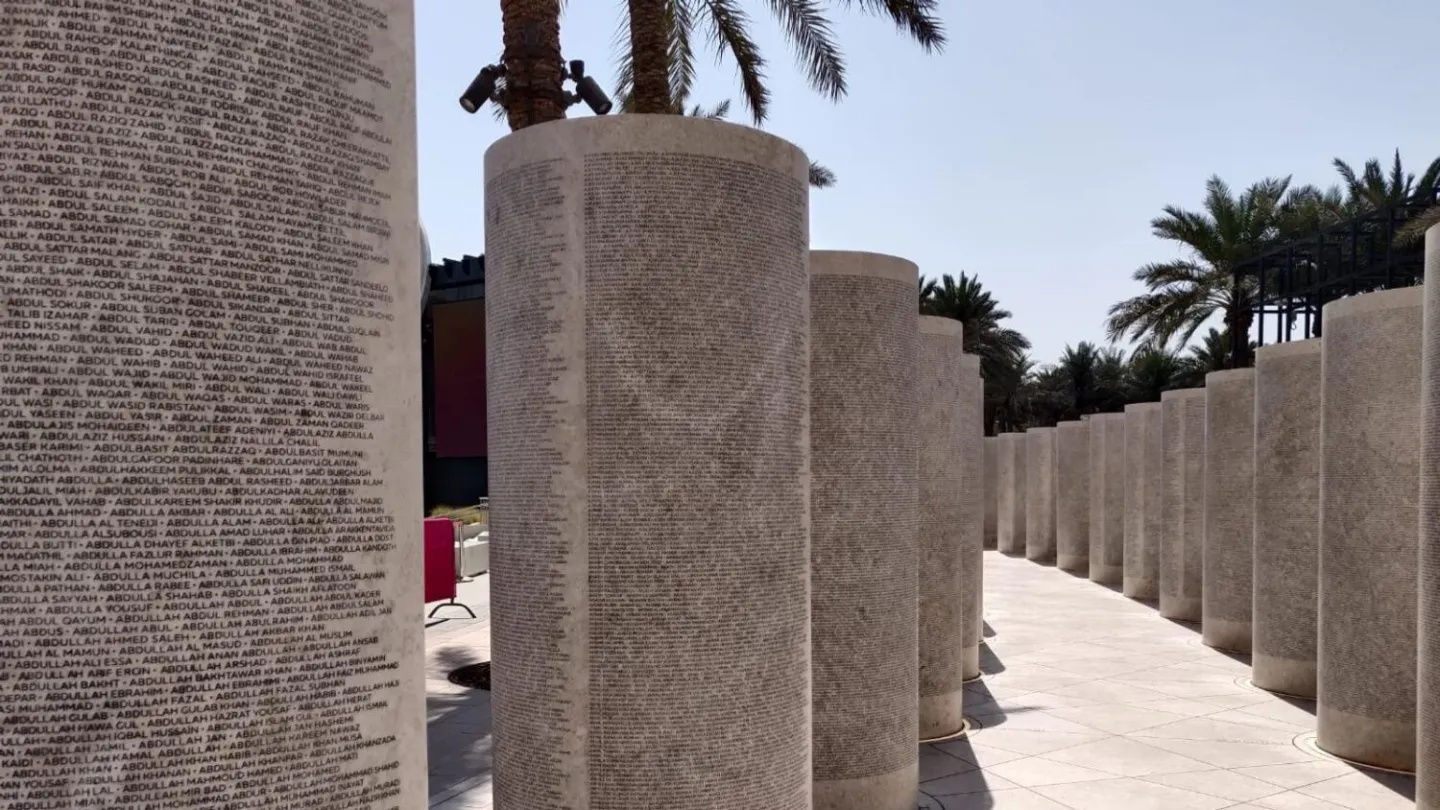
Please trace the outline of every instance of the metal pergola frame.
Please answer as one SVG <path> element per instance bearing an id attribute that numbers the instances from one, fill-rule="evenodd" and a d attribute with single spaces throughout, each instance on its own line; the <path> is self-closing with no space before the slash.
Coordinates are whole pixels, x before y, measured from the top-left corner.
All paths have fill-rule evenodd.
<path id="1" fill-rule="evenodd" d="M 1424 241 L 1396 246 L 1395 235 L 1407 222 L 1440 202 L 1440 187 L 1396 205 L 1387 206 L 1285 243 L 1239 263 L 1233 270 L 1234 296 L 1241 301 L 1242 287 L 1248 282 L 1254 285 L 1253 303 L 1249 312 L 1256 331 L 1256 346 L 1279 342 L 1321 336 L 1321 310 L 1330 301 L 1361 293 L 1412 286 L 1424 280 Z M 1232 365 L 1237 368 L 1252 362 L 1247 340 L 1232 340 Z M 1302 337 L 1291 338 L 1291 330 L 1298 324 Z"/>

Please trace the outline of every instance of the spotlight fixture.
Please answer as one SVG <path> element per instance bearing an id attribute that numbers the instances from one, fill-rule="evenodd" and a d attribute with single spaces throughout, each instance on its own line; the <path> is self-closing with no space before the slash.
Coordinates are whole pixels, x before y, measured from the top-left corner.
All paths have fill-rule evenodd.
<path id="1" fill-rule="evenodd" d="M 585 68 L 583 60 L 572 60 L 569 64 L 569 78 L 575 82 L 576 88 L 570 104 L 582 101 L 597 115 L 606 115 L 614 108 L 611 101 L 594 78 L 585 74 Z"/>
<path id="2" fill-rule="evenodd" d="M 487 65 L 481 69 L 459 99 L 461 107 L 468 113 L 474 114 L 487 101 L 491 100 L 495 93 L 499 77 L 502 75 L 503 69 L 492 65 Z"/>
<path id="3" fill-rule="evenodd" d="M 562 107 L 570 107 L 583 101 L 595 115 L 606 115 L 614 109 L 612 101 L 593 77 L 586 75 L 584 61 L 574 60 L 561 67 L 562 80 L 569 80 L 575 83 L 575 92 L 563 91 L 559 99 Z M 488 65 L 483 67 L 459 99 L 461 107 L 468 113 L 475 114 L 488 100 L 505 107 L 504 93 L 498 89 L 499 80 L 505 76 L 504 65 Z"/>

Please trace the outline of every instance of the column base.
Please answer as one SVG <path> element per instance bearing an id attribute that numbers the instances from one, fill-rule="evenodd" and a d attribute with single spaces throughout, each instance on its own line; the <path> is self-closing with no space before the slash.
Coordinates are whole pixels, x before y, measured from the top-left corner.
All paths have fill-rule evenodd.
<path id="1" fill-rule="evenodd" d="M 1133 577 L 1126 577 L 1122 576 L 1122 594 L 1129 598 L 1140 600 L 1159 600 L 1159 581 Z"/>
<path id="2" fill-rule="evenodd" d="M 1054 548 L 1035 547 L 1033 548 L 1027 546 L 1025 553 L 1026 559 L 1030 561 L 1045 564 L 1053 564 L 1056 559 L 1056 553 Z"/>
<path id="3" fill-rule="evenodd" d="M 1067 555 L 1057 555 L 1057 564 L 1059 568 L 1065 571 L 1079 575 L 1088 575 L 1089 569 L 1089 559 L 1088 555 L 1083 556 Z"/>
<path id="4" fill-rule="evenodd" d="M 921 740 L 930 740 L 950 736 L 964 729 L 963 694 L 963 688 L 945 694 L 919 697 L 919 735 Z"/>
<path id="5" fill-rule="evenodd" d="M 1321 700 L 1317 713 L 1317 744 L 1323 751 L 1354 764 L 1413 774 L 1416 764 L 1416 726 L 1414 722 L 1404 722 L 1366 717 L 1328 707 Z"/>
<path id="6" fill-rule="evenodd" d="M 1284 696 L 1308 700 L 1315 700 L 1317 692 L 1317 666 L 1315 661 L 1304 661 L 1265 655 L 1257 652 L 1252 654 L 1252 682 L 1259 688 Z"/>
<path id="7" fill-rule="evenodd" d="M 1221 651 L 1249 655 L 1252 651 L 1252 624 L 1248 622 L 1236 622 L 1207 617 L 1202 617 L 1202 644 Z"/>
<path id="8" fill-rule="evenodd" d="M 918 761 L 893 772 L 863 778 L 836 780 L 816 780 L 813 785 L 813 810 L 915 810 L 919 776 Z"/>
<path id="9" fill-rule="evenodd" d="M 1120 566 L 1099 566 L 1091 565 L 1089 571 L 1089 577 L 1092 582 L 1104 585 L 1120 585 L 1123 581 L 1123 568 Z"/>
<path id="10" fill-rule="evenodd" d="M 979 658 L 979 644 L 962 648 L 962 667 L 963 679 L 968 682 L 978 679 L 982 676 Z"/>
<path id="11" fill-rule="evenodd" d="M 1203 612 L 1202 600 L 1198 597 L 1184 597 L 1166 594 L 1162 592 L 1160 596 L 1160 613 L 1162 617 L 1177 621 L 1198 623 L 1202 621 Z"/>

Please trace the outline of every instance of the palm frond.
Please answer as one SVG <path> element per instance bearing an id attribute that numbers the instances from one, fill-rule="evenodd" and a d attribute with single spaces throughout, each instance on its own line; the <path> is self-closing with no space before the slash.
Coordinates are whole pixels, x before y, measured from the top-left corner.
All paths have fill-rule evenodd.
<path id="1" fill-rule="evenodd" d="M 941 51 L 947 41 L 939 13 L 937 0 L 841 0 L 840 5 L 847 8 L 858 5 L 862 11 L 880 16 L 887 16 L 895 23 L 898 29 L 905 32 L 927 52 Z"/>
<path id="2" fill-rule="evenodd" d="M 705 25 L 708 37 L 718 60 L 729 54 L 735 61 L 740 80 L 742 100 L 757 125 L 763 123 L 768 114 L 770 94 L 765 84 L 765 61 L 749 32 L 750 18 L 736 0 L 700 0 L 705 6 Z"/>
<path id="3" fill-rule="evenodd" d="M 811 160 L 809 167 L 809 183 L 812 187 L 821 189 L 833 187 L 837 181 L 836 176 L 832 170 Z"/>
<path id="4" fill-rule="evenodd" d="M 838 100 L 846 94 L 845 67 L 843 58 L 835 41 L 831 24 L 825 15 L 823 4 L 814 0 L 767 0 L 771 13 L 780 24 L 786 40 L 789 44 L 813 89 L 833 101 Z"/>

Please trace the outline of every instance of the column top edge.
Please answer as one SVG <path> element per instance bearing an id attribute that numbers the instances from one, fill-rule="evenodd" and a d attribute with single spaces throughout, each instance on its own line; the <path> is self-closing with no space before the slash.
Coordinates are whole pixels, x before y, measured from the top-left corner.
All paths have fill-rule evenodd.
<path id="1" fill-rule="evenodd" d="M 1284 342 L 1260 347 L 1256 350 L 1256 357 L 1257 363 L 1262 360 L 1271 360 L 1300 355 L 1320 354 L 1323 344 L 1323 338 L 1313 338 L 1304 340 Z"/>
<path id="2" fill-rule="evenodd" d="M 810 250 L 810 276 L 857 276 L 888 279 L 914 286 L 918 285 L 919 275 L 918 265 L 908 260 L 894 255 L 858 251 Z"/>
<path id="3" fill-rule="evenodd" d="M 1338 299 L 1324 305 L 1322 312 L 1322 320 L 1334 317 L 1341 317 L 1363 313 L 1405 308 L 1421 308 L 1424 302 L 1424 285 L 1417 285 L 1409 287 L 1378 291 Z"/>

